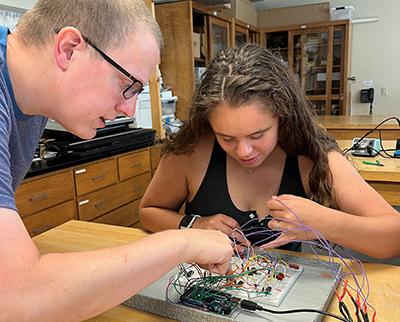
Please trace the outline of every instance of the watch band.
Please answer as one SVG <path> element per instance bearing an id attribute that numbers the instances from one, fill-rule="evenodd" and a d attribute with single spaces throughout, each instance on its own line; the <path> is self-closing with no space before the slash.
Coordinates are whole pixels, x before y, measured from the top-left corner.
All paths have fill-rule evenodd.
<path id="1" fill-rule="evenodd" d="M 197 218 L 201 217 L 201 216 L 193 214 L 188 214 L 184 216 L 183 217 L 179 224 L 179 229 L 191 228 L 192 227 L 194 223 Z"/>

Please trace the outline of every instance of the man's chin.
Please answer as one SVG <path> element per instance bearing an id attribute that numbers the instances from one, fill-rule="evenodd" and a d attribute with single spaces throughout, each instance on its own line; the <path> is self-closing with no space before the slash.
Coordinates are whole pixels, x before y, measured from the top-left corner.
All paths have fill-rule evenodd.
<path id="1" fill-rule="evenodd" d="M 95 137 L 97 132 L 96 129 L 86 130 L 88 131 L 82 131 L 76 130 L 71 129 L 70 132 L 75 135 L 82 139 L 86 139 L 85 140 L 94 138 Z"/>

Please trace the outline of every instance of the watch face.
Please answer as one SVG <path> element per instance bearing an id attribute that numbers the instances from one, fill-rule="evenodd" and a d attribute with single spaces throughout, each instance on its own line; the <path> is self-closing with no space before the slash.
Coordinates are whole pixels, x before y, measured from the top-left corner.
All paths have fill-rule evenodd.
<path id="1" fill-rule="evenodd" d="M 192 219 L 192 216 L 190 215 L 184 215 L 181 221 L 180 220 L 179 228 L 187 228 L 189 224 Z"/>
<path id="2" fill-rule="evenodd" d="M 193 224 L 196 219 L 196 218 L 200 217 L 200 216 L 189 214 L 187 215 L 185 215 L 180 222 L 179 227 L 180 228 L 191 228 Z"/>

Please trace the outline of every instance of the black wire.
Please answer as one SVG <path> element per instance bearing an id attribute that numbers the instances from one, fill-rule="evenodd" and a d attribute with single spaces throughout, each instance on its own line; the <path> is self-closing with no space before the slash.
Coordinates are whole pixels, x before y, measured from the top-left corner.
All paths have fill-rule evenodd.
<path id="1" fill-rule="evenodd" d="M 345 322 L 351 322 L 350 320 L 343 318 L 342 317 L 332 313 L 320 310 L 314 309 L 297 309 L 287 310 L 277 311 L 265 308 L 259 305 L 255 302 L 247 300 L 242 300 L 240 304 L 241 308 L 253 311 L 258 310 L 267 312 L 273 314 L 283 314 L 304 313 L 317 313 L 322 315 L 329 316 L 338 320 Z"/>
<path id="2" fill-rule="evenodd" d="M 381 131 L 379 131 L 380 147 L 381 151 L 382 151 L 390 158 L 395 158 L 395 156 L 388 153 L 387 151 L 396 151 L 396 149 L 385 149 L 383 148 L 382 139 L 382 135 Z"/>
<path id="3" fill-rule="evenodd" d="M 347 153 L 349 150 L 353 150 L 356 149 L 361 141 L 367 136 L 371 133 L 378 129 L 381 125 L 389 121 L 389 120 L 393 120 L 393 119 L 397 121 L 400 128 L 400 119 L 397 117 L 393 116 L 388 118 L 387 118 L 382 121 L 372 129 L 366 132 L 361 138 L 357 140 L 358 141 L 351 146 L 351 147 L 344 150 L 344 151 L 347 151 L 343 153 Z"/>
<path id="4" fill-rule="evenodd" d="M 351 300 L 353 303 L 356 309 L 356 312 L 355 313 L 357 318 L 357 322 L 362 322 L 361 317 L 360 319 L 360 314 L 359 314 L 360 312 L 359 307 L 357 303 L 353 297 L 354 296 L 350 296 Z"/>
<path id="5" fill-rule="evenodd" d="M 349 311 L 346 304 L 344 302 L 340 301 L 339 304 L 339 309 L 343 317 L 349 321 L 349 322 L 353 322 L 353 320 Z"/>

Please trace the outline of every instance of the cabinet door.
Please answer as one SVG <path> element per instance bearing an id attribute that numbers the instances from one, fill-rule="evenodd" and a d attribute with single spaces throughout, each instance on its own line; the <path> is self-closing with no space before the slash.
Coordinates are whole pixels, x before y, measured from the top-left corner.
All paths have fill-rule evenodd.
<path id="1" fill-rule="evenodd" d="M 209 39 L 210 37 L 209 46 L 209 55 L 210 59 L 214 58 L 217 52 L 223 49 L 230 47 L 229 38 L 230 27 L 230 23 L 224 20 L 214 17 L 210 16 L 208 17 L 209 25 Z"/>
<path id="2" fill-rule="evenodd" d="M 329 33 L 328 28 L 321 28 L 317 30 L 313 30 L 301 31 L 294 34 L 293 47 L 294 45 L 294 70 L 297 78 L 300 83 L 303 90 L 308 96 L 323 95 L 327 94 L 328 59 L 329 49 L 328 45 L 329 37 Z"/>
<path id="3" fill-rule="evenodd" d="M 241 47 L 247 43 L 249 42 L 249 32 L 246 28 L 236 25 L 235 28 L 235 46 L 237 47 Z"/>
<path id="4" fill-rule="evenodd" d="M 283 30 L 285 31 L 281 31 L 267 32 L 265 34 L 265 47 L 269 50 L 273 52 L 280 57 L 283 61 L 288 62 L 289 60 L 289 34 L 287 30 Z"/>
<path id="5" fill-rule="evenodd" d="M 331 99 L 331 114 L 336 115 L 341 114 L 345 114 L 345 109 L 347 89 L 347 46 L 346 48 L 347 39 L 346 26 L 335 26 L 333 32 L 332 66 L 331 91 L 332 94 Z"/>

